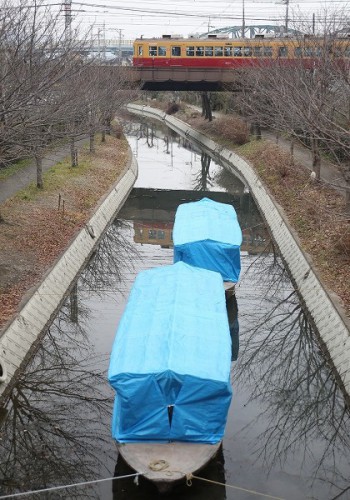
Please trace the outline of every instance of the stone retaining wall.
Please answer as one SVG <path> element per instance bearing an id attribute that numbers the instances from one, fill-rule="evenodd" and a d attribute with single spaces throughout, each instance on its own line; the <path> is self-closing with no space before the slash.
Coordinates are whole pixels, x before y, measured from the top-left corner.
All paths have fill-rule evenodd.
<path id="1" fill-rule="evenodd" d="M 147 106 L 128 105 L 128 110 L 139 115 L 160 120 L 182 136 L 190 138 L 210 151 L 212 156 L 235 174 L 245 181 L 261 213 L 269 227 L 273 238 L 290 273 L 296 289 L 303 303 L 331 358 L 345 392 L 350 396 L 350 332 L 349 321 L 335 299 L 330 296 L 323 286 L 315 272 L 308 258 L 301 249 L 281 209 L 276 204 L 249 163 L 230 150 L 218 144 L 180 120 L 163 112 Z"/>
<path id="2" fill-rule="evenodd" d="M 16 317 L 3 333 L 0 339 L 0 400 L 8 393 L 19 371 L 32 354 L 39 339 L 66 298 L 68 293 L 75 281 L 77 276 L 86 264 L 102 236 L 126 200 L 136 180 L 138 168 L 136 161 L 130 154 L 128 165 L 121 177 L 95 212 L 87 225 L 82 229 L 64 254 L 49 272 Z"/>

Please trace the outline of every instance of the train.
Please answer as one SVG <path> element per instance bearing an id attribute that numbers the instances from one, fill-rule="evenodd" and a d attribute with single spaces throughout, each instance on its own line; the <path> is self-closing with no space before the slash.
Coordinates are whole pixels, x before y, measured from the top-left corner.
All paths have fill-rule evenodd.
<path id="1" fill-rule="evenodd" d="M 256 34 L 255 38 L 233 39 L 215 35 L 210 35 L 205 38 L 185 38 L 169 35 L 164 35 L 160 38 L 139 38 L 134 41 L 133 66 L 138 67 L 175 67 L 224 68 L 228 69 L 253 67 L 261 65 L 265 66 L 277 61 L 283 65 L 292 65 L 300 62 L 305 66 L 312 66 L 326 54 L 330 55 L 332 59 L 349 65 L 350 57 L 350 37 L 326 39 L 305 35 L 302 39 L 277 37 L 274 38 Z"/>

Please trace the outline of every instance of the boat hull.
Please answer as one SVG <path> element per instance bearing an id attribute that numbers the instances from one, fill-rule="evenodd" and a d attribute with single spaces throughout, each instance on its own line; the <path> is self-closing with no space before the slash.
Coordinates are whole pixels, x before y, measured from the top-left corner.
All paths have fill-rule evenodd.
<path id="1" fill-rule="evenodd" d="M 165 493 L 169 491 L 177 484 L 185 481 L 188 475 L 194 474 L 204 467 L 215 457 L 219 450 L 222 443 L 221 441 L 215 444 L 187 443 L 174 442 L 170 443 L 133 443 L 117 444 L 119 452 L 125 461 L 134 471 L 139 473 L 154 484 L 160 493 Z"/>

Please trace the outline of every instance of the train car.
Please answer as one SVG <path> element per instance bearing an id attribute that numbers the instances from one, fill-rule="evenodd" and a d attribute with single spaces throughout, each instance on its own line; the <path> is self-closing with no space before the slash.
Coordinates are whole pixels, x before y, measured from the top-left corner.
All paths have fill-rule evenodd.
<path id="1" fill-rule="evenodd" d="M 138 67 L 187 67 L 210 68 L 243 68 L 264 65 L 269 65 L 276 61 L 284 65 L 300 64 L 311 67 L 326 54 L 330 55 L 333 59 L 349 63 L 350 53 L 350 38 L 344 38 L 326 39 L 306 36 L 302 39 L 282 38 L 269 38 L 259 35 L 252 39 L 230 39 L 210 34 L 206 39 L 198 38 L 188 38 L 174 37 L 164 34 L 162 38 L 142 39 L 136 39 L 134 45 L 133 66 Z"/>

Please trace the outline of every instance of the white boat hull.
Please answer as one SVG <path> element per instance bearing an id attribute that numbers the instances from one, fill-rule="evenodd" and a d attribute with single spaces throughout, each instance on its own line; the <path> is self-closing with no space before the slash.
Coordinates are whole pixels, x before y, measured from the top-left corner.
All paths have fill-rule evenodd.
<path id="1" fill-rule="evenodd" d="M 194 474 L 210 462 L 211 459 L 215 457 L 221 445 L 221 441 L 216 444 L 184 443 L 177 442 L 169 443 L 134 443 L 118 444 L 118 448 L 121 455 L 127 464 L 134 470 L 155 484 L 161 493 L 168 491 L 177 483 L 184 481 L 189 474 Z"/>

